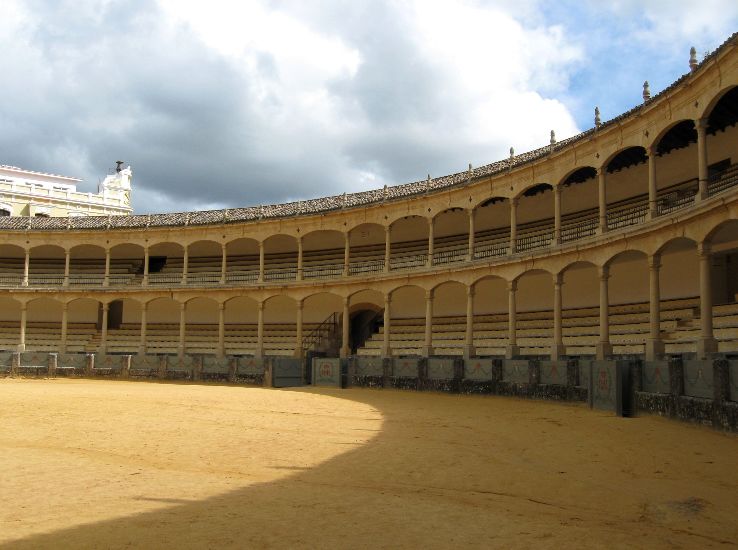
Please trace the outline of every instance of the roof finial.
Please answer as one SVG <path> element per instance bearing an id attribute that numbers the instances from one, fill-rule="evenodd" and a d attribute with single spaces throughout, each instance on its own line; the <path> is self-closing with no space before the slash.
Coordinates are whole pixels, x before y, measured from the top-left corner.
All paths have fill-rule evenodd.
<path id="1" fill-rule="evenodd" d="M 550 132 L 550 145 L 554 145 L 556 143 L 556 139 L 555 132 L 556 131 L 552 130 Z"/>
<path id="2" fill-rule="evenodd" d="M 598 106 L 596 106 L 594 111 L 595 115 L 594 120 L 595 128 L 599 128 L 601 124 L 601 122 L 600 111 Z"/>
<path id="3" fill-rule="evenodd" d="M 642 95 L 644 102 L 650 100 L 651 96 L 649 82 L 646 80 L 643 85 L 643 91 Z"/>
<path id="4" fill-rule="evenodd" d="M 515 155 L 514 148 L 512 147 L 511 146 L 509 151 L 510 155 L 508 165 L 508 170 L 510 171 L 512 170 L 513 160 L 513 159 Z"/>
<path id="5" fill-rule="evenodd" d="M 690 53 L 689 66 L 691 71 L 693 72 L 697 69 L 698 65 L 696 48 L 694 46 L 690 48 Z"/>

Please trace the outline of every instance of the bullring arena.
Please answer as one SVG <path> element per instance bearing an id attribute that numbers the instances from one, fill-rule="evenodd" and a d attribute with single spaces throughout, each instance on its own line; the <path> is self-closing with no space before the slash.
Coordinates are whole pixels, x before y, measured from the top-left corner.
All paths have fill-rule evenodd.
<path id="1" fill-rule="evenodd" d="M 170 214 L 64 218 L 0 217 L 0 332 L 2 495 L 0 543 L 13 547 L 232 546 L 451 547 L 715 547 L 737 543 L 738 494 L 738 322 L 738 36 L 734 36 L 664 91 L 609 122 L 596 119 L 591 130 L 543 148 L 447 176 L 370 191 L 269 206 Z"/>

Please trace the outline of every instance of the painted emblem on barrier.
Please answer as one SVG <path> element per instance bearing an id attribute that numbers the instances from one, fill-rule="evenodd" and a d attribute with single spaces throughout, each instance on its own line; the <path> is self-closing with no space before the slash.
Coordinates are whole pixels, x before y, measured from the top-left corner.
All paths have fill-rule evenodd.
<path id="1" fill-rule="evenodd" d="M 332 378 L 332 366 L 330 363 L 324 362 L 325 363 L 321 363 L 319 372 L 321 377 L 328 378 Z"/>
<path id="2" fill-rule="evenodd" d="M 603 395 L 608 395 L 610 392 L 611 382 L 611 378 L 609 370 L 604 368 L 600 370 L 598 377 L 597 386 L 598 394 Z"/>

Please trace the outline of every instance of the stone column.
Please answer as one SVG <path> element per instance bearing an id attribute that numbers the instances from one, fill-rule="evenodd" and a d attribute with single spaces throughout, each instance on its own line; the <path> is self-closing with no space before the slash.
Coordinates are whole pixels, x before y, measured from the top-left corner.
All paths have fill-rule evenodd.
<path id="1" fill-rule="evenodd" d="M 433 355 L 432 338 L 433 303 L 433 290 L 427 290 L 425 294 L 425 302 L 426 306 L 425 315 L 425 328 L 423 352 L 422 355 L 427 358 Z"/>
<path id="2" fill-rule="evenodd" d="M 514 254 L 517 250 L 517 207 L 519 199 L 518 198 L 510 199 L 510 208 L 511 206 L 510 215 L 510 254 Z"/>
<path id="3" fill-rule="evenodd" d="M 707 126 L 707 119 L 702 118 L 694 121 L 695 126 L 697 133 L 698 172 L 699 189 L 695 199 L 699 201 L 708 197 L 708 165 L 706 132 Z"/>
<path id="4" fill-rule="evenodd" d="M 609 337 L 609 296 L 608 292 L 609 270 L 609 266 L 604 266 L 599 268 L 599 303 L 600 331 L 599 340 L 596 347 L 596 359 L 603 360 L 612 354 L 612 348 Z"/>
<path id="5" fill-rule="evenodd" d="M 259 302 L 258 305 L 257 332 L 257 347 L 255 355 L 258 359 L 264 357 L 264 302 Z"/>
<path id="6" fill-rule="evenodd" d="M 102 303 L 102 314 L 101 329 L 100 352 L 101 354 L 105 354 L 107 350 L 108 325 L 109 303 L 105 302 L 107 303 Z"/>
<path id="7" fill-rule="evenodd" d="M 469 359 L 475 355 L 475 351 L 473 335 L 474 311 L 474 298 L 475 290 L 473 286 L 468 286 L 467 291 L 466 318 L 466 326 L 464 348 L 464 358 Z"/>
<path id="8" fill-rule="evenodd" d="M 391 247 L 391 227 L 386 225 L 385 230 L 385 251 L 384 272 L 386 273 L 390 271 Z"/>
<path id="9" fill-rule="evenodd" d="M 350 255 L 350 232 L 345 232 L 344 235 L 344 254 L 343 277 L 349 277 Z"/>
<path id="10" fill-rule="evenodd" d="M 265 254 L 264 245 L 263 241 L 259 241 L 259 271 L 258 282 L 260 283 L 264 282 L 265 278 Z"/>
<path id="11" fill-rule="evenodd" d="M 563 343 L 562 318 L 562 297 L 563 275 L 561 272 L 553 275 L 554 294 L 553 317 L 553 343 L 551 351 L 551 360 L 559 360 L 565 353 L 565 347 Z"/>
<path id="12" fill-rule="evenodd" d="M 65 250 L 65 258 L 64 277 L 63 284 L 65 287 L 69 286 L 70 266 L 70 257 L 71 255 L 69 250 Z"/>
<path id="13" fill-rule="evenodd" d="M 141 326 L 140 330 L 139 355 L 143 355 L 146 353 L 147 341 L 146 331 L 147 329 L 147 311 L 148 303 L 143 303 L 141 307 Z"/>
<path id="14" fill-rule="evenodd" d="M 180 311 L 179 334 L 178 354 L 180 357 L 184 356 L 185 350 L 186 326 L 186 302 L 180 303 Z"/>
<path id="15" fill-rule="evenodd" d="M 296 309 L 296 336 L 295 351 L 294 353 L 295 357 L 301 357 L 303 352 L 302 339 L 303 341 L 303 313 L 304 305 L 303 300 L 297 300 Z"/>
<path id="16" fill-rule="evenodd" d="M 147 245 L 144 249 L 144 263 L 143 276 L 142 285 L 147 287 L 149 276 L 149 249 Z"/>
<path id="17" fill-rule="evenodd" d="M 103 285 L 104 287 L 108 287 L 110 282 L 110 266 L 111 254 L 110 249 L 106 249 L 105 254 L 105 265 Z"/>
<path id="18" fill-rule="evenodd" d="M 27 313 L 27 303 L 21 303 L 21 316 L 20 323 L 19 338 L 18 351 L 21 352 L 25 351 L 26 335 Z"/>
<path id="19" fill-rule="evenodd" d="M 303 278 L 303 244 L 302 237 L 298 235 L 297 239 L 298 251 L 296 280 L 301 281 Z"/>
<path id="20" fill-rule="evenodd" d="M 648 258 L 649 274 L 649 295 L 650 301 L 649 316 L 650 326 L 649 337 L 646 343 L 646 351 L 645 349 L 646 360 L 651 361 L 659 359 L 664 353 L 664 345 L 661 339 L 660 328 L 660 282 L 659 271 L 661 266 L 659 253 Z"/>
<path id="21" fill-rule="evenodd" d="M 185 244 L 184 248 L 183 261 L 183 268 L 181 282 L 182 285 L 186 285 L 188 280 L 188 274 L 189 252 L 189 246 Z"/>
<path id="22" fill-rule="evenodd" d="M 390 313 L 391 301 L 391 295 L 387 294 L 385 297 L 384 312 L 384 329 L 383 338 L 382 357 L 388 358 L 392 356 L 390 335 L 391 331 L 391 317 Z"/>
<path id="23" fill-rule="evenodd" d="M 468 250 L 467 261 L 473 261 L 475 257 L 474 255 L 475 249 L 475 212 L 473 208 L 468 209 L 469 223 Z"/>
<path id="24" fill-rule="evenodd" d="M 607 231 L 607 208 L 606 185 L 606 167 L 603 166 L 597 170 L 598 178 L 598 196 L 599 212 L 598 233 L 602 234 Z"/>
<path id="25" fill-rule="evenodd" d="M 562 189 L 560 185 L 554 186 L 554 237 L 552 242 L 552 246 L 557 246 L 561 244 L 561 197 Z"/>
<path id="26" fill-rule="evenodd" d="M 22 286 L 29 286 L 29 279 L 30 257 L 30 252 L 27 248 L 25 251 L 24 266 L 24 273 L 23 275 Z"/>
<path id="27" fill-rule="evenodd" d="M 700 324 L 701 330 L 700 339 L 698 343 L 698 356 L 702 358 L 707 358 L 713 353 L 718 352 L 718 346 L 713 334 L 712 301 L 711 268 L 711 264 L 712 258 L 710 244 L 702 242 L 698 246 L 699 263 L 700 273 Z"/>
<path id="28" fill-rule="evenodd" d="M 516 301 L 517 281 L 512 281 L 508 283 L 508 341 L 508 345 L 506 351 L 506 357 L 508 360 L 520 355 L 520 351 L 518 344 L 517 346 L 516 329 Z"/>
<path id="29" fill-rule="evenodd" d="M 656 159 L 656 147 L 652 146 L 647 149 L 648 163 L 648 192 L 649 196 L 648 209 L 648 219 L 654 219 L 658 216 L 657 207 L 657 192 Z"/>
<path id="30" fill-rule="evenodd" d="M 61 336 L 60 353 L 66 353 L 67 347 L 68 320 L 68 303 L 64 303 L 62 308 L 61 331 Z"/>
<path id="31" fill-rule="evenodd" d="M 430 267 L 433 265 L 434 245 L 434 218 L 430 218 L 428 221 L 429 227 L 428 250 L 427 266 Z"/>
<path id="32" fill-rule="evenodd" d="M 225 320 L 224 316 L 225 310 L 225 303 L 219 302 L 218 306 L 219 310 L 218 323 L 218 357 L 222 358 L 226 355 L 225 344 Z"/>
<path id="33" fill-rule="evenodd" d="M 223 285 L 226 283 L 227 263 L 227 243 L 221 243 L 222 251 L 221 265 L 220 284 Z"/>
<path id="34" fill-rule="evenodd" d="M 350 314 L 349 310 L 350 300 L 349 296 L 343 299 L 342 329 L 342 344 L 340 350 L 340 357 L 345 358 L 349 356 L 350 352 L 349 344 L 350 336 Z"/>

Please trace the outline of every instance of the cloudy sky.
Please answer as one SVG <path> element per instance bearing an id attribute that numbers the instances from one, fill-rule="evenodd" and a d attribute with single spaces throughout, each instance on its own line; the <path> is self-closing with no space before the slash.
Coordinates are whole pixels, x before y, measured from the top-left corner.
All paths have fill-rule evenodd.
<path id="1" fill-rule="evenodd" d="M 554 2 L 539 0 L 231 0 L 0 0 L 3 21 L 0 27 L 0 163 L 84 178 L 80 190 L 92 192 L 117 159 L 131 164 L 134 171 L 134 210 L 139 213 L 266 204 L 378 187 L 446 174 L 505 158 L 511 145 L 520 152 L 547 144 L 551 128 L 561 140 L 591 126 L 595 104 L 607 120 L 641 102 L 642 82 L 649 79 L 654 95 L 688 70 L 689 47 L 694 45 L 701 56 L 720 45 L 738 26 L 738 3 L 734 0 L 561 0 Z"/>

